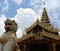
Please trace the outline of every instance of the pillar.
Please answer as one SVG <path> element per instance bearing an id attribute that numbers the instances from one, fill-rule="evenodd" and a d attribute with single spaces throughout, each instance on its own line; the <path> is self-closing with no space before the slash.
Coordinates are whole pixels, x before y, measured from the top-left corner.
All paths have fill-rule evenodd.
<path id="1" fill-rule="evenodd" d="M 26 45 L 24 43 L 23 47 L 23 51 L 27 50 L 26 49 Z"/>
<path id="2" fill-rule="evenodd" d="M 56 51 L 56 44 L 54 43 L 53 42 L 52 47 L 53 51 Z"/>

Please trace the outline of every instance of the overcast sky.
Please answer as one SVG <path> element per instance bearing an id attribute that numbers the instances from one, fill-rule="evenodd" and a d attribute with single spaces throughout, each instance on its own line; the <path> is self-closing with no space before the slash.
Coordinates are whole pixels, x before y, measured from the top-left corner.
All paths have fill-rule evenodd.
<path id="1" fill-rule="evenodd" d="M 59 28 L 60 30 L 60 0 L 0 0 L 0 37 L 2 35 L 5 30 L 4 29 L 4 21 L 8 18 L 14 20 L 18 23 L 18 27 L 17 36 L 18 38 L 22 36 L 22 32 L 24 32 L 25 28 L 27 28 L 35 22 L 37 17 L 37 13 L 38 11 L 38 16 L 39 20 L 40 20 L 42 13 L 42 12 L 44 5 L 44 1 L 46 5 L 46 9 L 48 13 L 48 15 L 52 24 L 55 28 Z"/>

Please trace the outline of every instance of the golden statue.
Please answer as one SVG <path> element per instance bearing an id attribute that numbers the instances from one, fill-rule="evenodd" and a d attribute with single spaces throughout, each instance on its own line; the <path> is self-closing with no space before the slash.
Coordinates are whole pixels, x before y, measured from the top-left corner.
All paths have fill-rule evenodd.
<path id="1" fill-rule="evenodd" d="M 15 49 L 17 40 L 16 33 L 18 27 L 17 23 L 13 20 L 11 20 L 7 19 L 5 22 L 5 30 L 6 30 L 3 34 L 1 38 L 0 36 L 0 51 L 16 51 L 16 47 Z"/>

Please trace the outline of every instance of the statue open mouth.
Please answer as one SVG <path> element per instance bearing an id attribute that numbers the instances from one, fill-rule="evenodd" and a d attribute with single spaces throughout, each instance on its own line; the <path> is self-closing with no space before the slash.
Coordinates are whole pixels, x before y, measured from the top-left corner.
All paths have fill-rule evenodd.
<path id="1" fill-rule="evenodd" d="M 13 25 L 10 23 L 5 23 L 6 26 Z"/>

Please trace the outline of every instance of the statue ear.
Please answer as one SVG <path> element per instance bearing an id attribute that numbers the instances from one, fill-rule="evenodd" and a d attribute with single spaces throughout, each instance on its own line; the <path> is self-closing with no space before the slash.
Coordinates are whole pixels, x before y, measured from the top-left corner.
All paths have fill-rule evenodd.
<path id="1" fill-rule="evenodd" d="M 15 22 L 15 20 L 12 21 Z"/>

